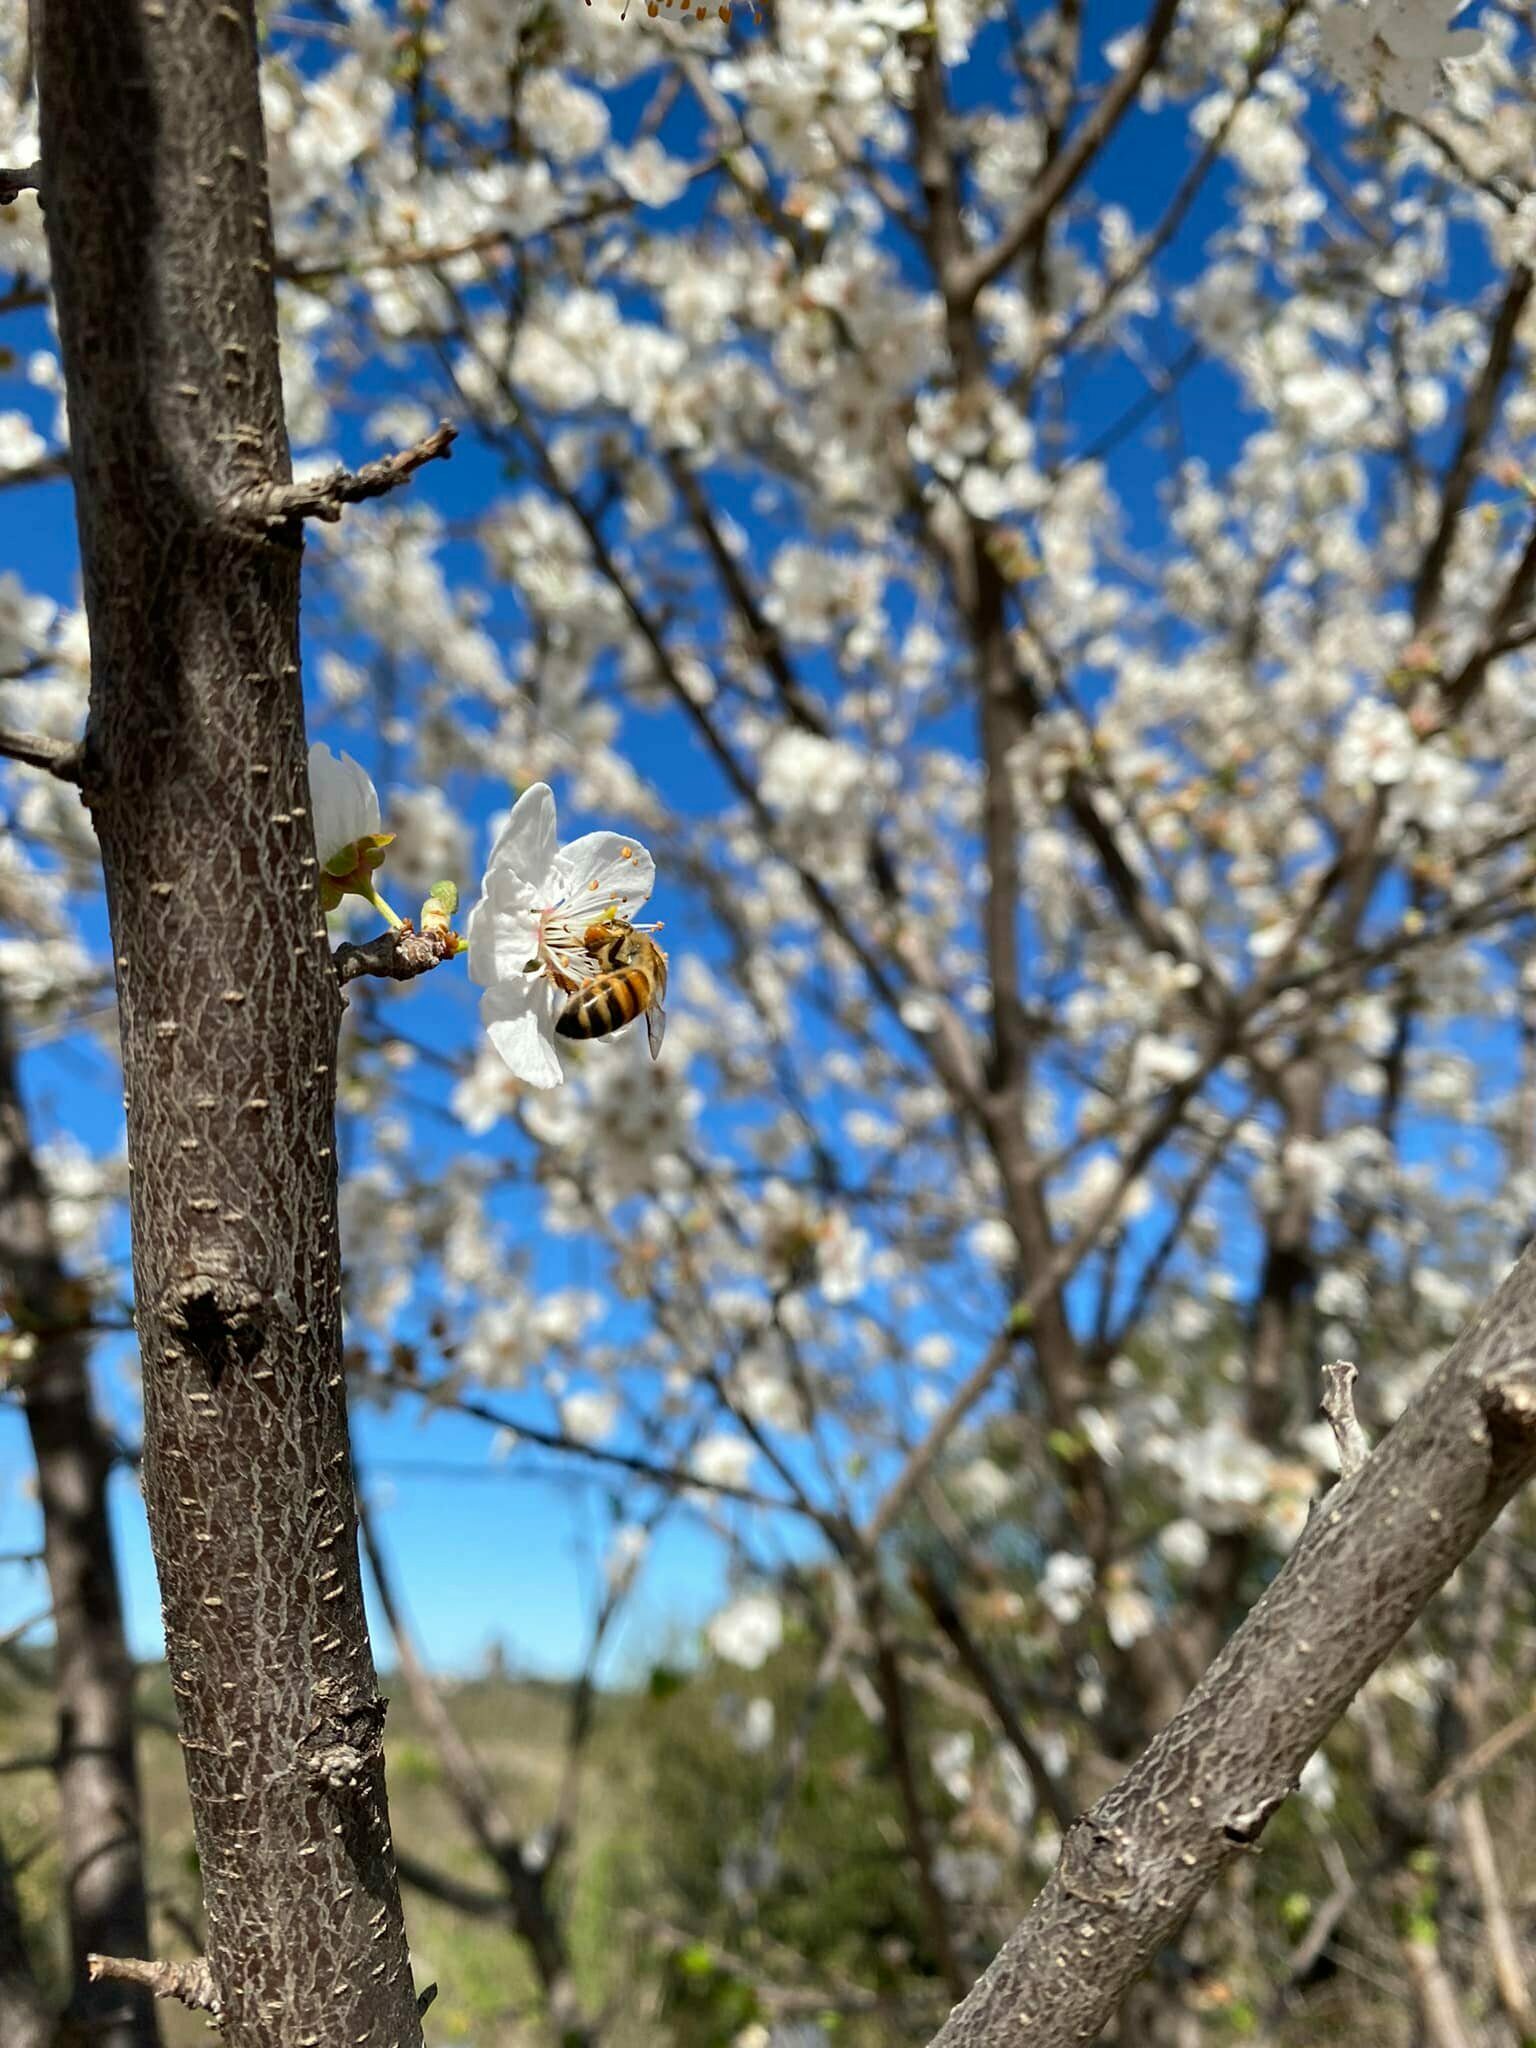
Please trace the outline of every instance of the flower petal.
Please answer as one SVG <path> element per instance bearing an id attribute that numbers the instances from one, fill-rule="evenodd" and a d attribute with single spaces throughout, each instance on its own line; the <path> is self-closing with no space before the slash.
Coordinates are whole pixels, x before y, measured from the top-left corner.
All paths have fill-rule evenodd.
<path id="1" fill-rule="evenodd" d="M 540 781 L 524 791 L 505 820 L 489 853 L 487 874 L 504 868 L 535 890 L 542 886 L 555 860 L 557 844 L 556 802 L 548 785 Z"/>
<path id="2" fill-rule="evenodd" d="M 519 976 L 488 989 L 481 1001 L 481 1018 L 493 1046 L 510 1071 L 532 1088 L 549 1089 L 560 1086 L 566 1076 L 554 1047 L 554 1018 L 560 994 L 542 977 Z"/>
<path id="3" fill-rule="evenodd" d="M 552 884 L 550 873 L 557 847 L 556 808 L 549 785 L 537 782 L 524 791 L 504 820 L 492 846 L 480 895 L 466 922 L 469 973 L 474 982 L 485 987 L 509 975 L 520 975 L 535 950 L 535 913 L 547 902 Z"/>
<path id="4" fill-rule="evenodd" d="M 358 762 L 344 752 L 338 760 L 324 742 L 317 742 L 309 749 L 308 766 L 311 817 L 321 866 L 327 866 L 343 849 L 380 832 L 381 818 L 379 799 L 372 780 Z"/>
<path id="5" fill-rule="evenodd" d="M 558 900 L 574 909 L 589 909 L 596 920 L 615 914 L 628 919 L 647 902 L 655 883 L 655 864 L 650 852 L 635 839 L 608 830 L 587 834 L 559 850 L 553 862 L 559 886 Z"/>
<path id="6" fill-rule="evenodd" d="M 537 955 L 536 892 L 507 867 L 488 871 L 481 895 L 465 923 L 470 980 L 486 988 L 506 979 L 523 979 L 529 961 Z"/>

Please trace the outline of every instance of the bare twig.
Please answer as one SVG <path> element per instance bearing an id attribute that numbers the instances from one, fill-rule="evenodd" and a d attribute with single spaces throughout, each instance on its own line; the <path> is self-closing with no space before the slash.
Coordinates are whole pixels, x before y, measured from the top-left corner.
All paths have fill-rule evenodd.
<path id="1" fill-rule="evenodd" d="M 1412 595 L 1412 617 L 1415 630 L 1422 630 L 1434 617 L 1439 607 L 1445 576 L 1458 526 L 1477 476 L 1480 459 L 1495 420 L 1499 393 L 1514 360 L 1517 334 L 1536 281 L 1536 273 L 1520 262 L 1509 273 L 1497 314 L 1490 325 L 1488 353 L 1467 398 L 1459 441 L 1442 483 L 1437 523 L 1423 557 Z"/>
<path id="2" fill-rule="evenodd" d="M 458 1913 L 481 1919 L 505 1920 L 507 1911 L 505 1892 L 471 1886 L 425 1862 L 408 1851 L 397 1847 L 396 1864 L 401 1882 Z"/>
<path id="3" fill-rule="evenodd" d="M 893 1641 L 881 1582 L 873 1568 L 860 1574 L 860 1604 L 871 1637 L 873 1673 L 882 1709 L 888 1766 L 898 1794 L 907 1846 L 937 1970 L 955 2001 L 964 1995 L 967 1979 L 957 1952 L 949 1900 L 938 1880 L 936 1850 L 931 1819 L 925 1808 L 915 1763 L 906 1688 L 896 1645 Z"/>
<path id="4" fill-rule="evenodd" d="M 0 731 L 0 756 L 43 770 L 62 780 L 78 784 L 81 778 L 81 749 L 78 743 L 61 741 L 41 735 Z"/>
<path id="5" fill-rule="evenodd" d="M 1370 1453 L 1370 1446 L 1355 1411 L 1353 1389 L 1358 1372 L 1353 1362 L 1340 1359 L 1322 1367 L 1325 1389 L 1321 1405 L 1333 1432 L 1339 1451 L 1341 1481 L 1348 1481 L 1362 1468 Z"/>
<path id="6" fill-rule="evenodd" d="M 1454 1985 L 1442 1959 L 1438 1939 L 1431 1926 L 1402 1939 L 1402 1955 L 1419 2010 L 1424 2036 L 1430 2048 L 1472 2048 L 1471 2038 L 1465 2028 Z"/>
<path id="7" fill-rule="evenodd" d="M 91 1981 L 111 1980 L 143 1986 L 157 1997 L 170 1997 L 195 2010 L 205 2010 L 216 2017 L 224 2010 L 207 1959 L 200 1957 L 181 1962 L 112 1957 L 94 1953 L 87 1958 Z"/>
<path id="8" fill-rule="evenodd" d="M 1016 1706 L 998 1672 L 971 1631 L 952 1595 L 929 1569 L 919 1566 L 910 1573 L 910 1582 L 984 1696 L 1003 1735 L 1020 1760 L 1038 1800 L 1064 1833 L 1071 1825 L 1076 1812 L 1066 1792 L 1050 1772 L 1039 1749 L 1026 1732 Z"/>
<path id="9" fill-rule="evenodd" d="M 8 489 L 30 484 L 61 479 L 70 475 L 70 458 L 67 450 L 55 450 L 12 470 L 0 472 L 0 489 Z"/>
<path id="10" fill-rule="evenodd" d="M 366 464 L 356 471 L 338 469 L 321 478 L 302 483 L 269 483 L 252 485 L 237 493 L 228 503 L 227 509 L 238 522 L 270 530 L 310 517 L 334 524 L 345 506 L 385 495 L 406 482 L 415 472 L 433 459 L 446 459 L 459 430 L 446 421 L 414 446 Z"/>
<path id="11" fill-rule="evenodd" d="M 364 1386 L 382 1385 L 417 1397 L 428 1407 L 442 1407 L 466 1415 L 503 1433 L 516 1444 L 524 1441 L 540 1449 L 561 1452 L 601 1466 L 628 1472 L 669 1491 L 720 1497 L 771 1510 L 808 1514 L 802 1502 L 769 1494 L 746 1485 L 713 1479 L 639 1455 L 610 1450 L 567 1434 L 508 1417 L 470 1397 L 445 1393 L 439 1386 L 399 1373 L 377 1370 L 361 1379 Z"/>
<path id="12" fill-rule="evenodd" d="M 1429 1804 L 1444 1798 L 1484 1773 L 1505 1755 L 1536 1731 L 1536 1706 L 1533 1706 L 1473 1749 L 1425 1795 Z"/>
<path id="13" fill-rule="evenodd" d="M 1494 1982 L 1505 2013 L 1523 2039 L 1531 2034 L 1533 2013 L 1519 1939 L 1508 1906 L 1481 1794 L 1474 1786 L 1463 1793 L 1457 1803 L 1457 1815 L 1469 1865 L 1483 1910 L 1484 1928 Z"/>
<path id="14" fill-rule="evenodd" d="M 1333 1888 L 1313 1914 L 1305 1931 L 1288 1958 L 1283 1977 L 1283 1990 L 1293 1989 L 1307 1978 L 1327 1948 L 1345 1915 L 1358 1895 L 1360 1887 L 1337 1845 L 1330 1841 L 1322 1844 L 1322 1855 L 1333 1881 Z"/>

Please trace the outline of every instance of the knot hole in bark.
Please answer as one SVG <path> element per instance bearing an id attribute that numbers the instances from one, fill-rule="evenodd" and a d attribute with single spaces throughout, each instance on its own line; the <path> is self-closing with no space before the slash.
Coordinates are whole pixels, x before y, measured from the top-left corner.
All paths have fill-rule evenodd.
<path id="1" fill-rule="evenodd" d="M 173 1340 L 201 1366 L 215 1389 L 229 1366 L 249 1365 L 260 1353 L 266 1340 L 258 1316 L 260 1304 L 254 1296 L 234 1294 L 228 1287 L 203 1275 L 182 1283 L 173 1292 L 168 1311 Z"/>
<path id="2" fill-rule="evenodd" d="M 1127 1898 L 1135 1887 L 1128 1854 L 1128 1841 L 1122 1829 L 1101 1827 L 1088 1818 L 1081 1818 L 1068 1831 L 1061 1857 L 1060 1872 L 1063 1887 L 1073 1896 L 1092 1905 L 1113 1905 Z"/>
<path id="3" fill-rule="evenodd" d="M 1532 1441 L 1536 1434 L 1536 1368 L 1530 1358 L 1521 1357 L 1488 1376 L 1483 1383 L 1480 1403 L 1489 1438 L 1489 1491 L 1501 1496 L 1529 1470 Z"/>
<path id="4" fill-rule="evenodd" d="M 387 1702 L 376 1695 L 347 1701 L 323 1702 L 323 1711 L 300 1745 L 309 1781 L 317 1788 L 335 1793 L 354 1792 L 363 1787 L 382 1755 L 382 1741 Z"/>

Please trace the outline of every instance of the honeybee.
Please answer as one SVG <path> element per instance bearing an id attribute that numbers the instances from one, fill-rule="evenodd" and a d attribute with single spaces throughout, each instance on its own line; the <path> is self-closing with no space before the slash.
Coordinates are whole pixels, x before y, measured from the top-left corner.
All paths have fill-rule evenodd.
<path id="1" fill-rule="evenodd" d="M 598 973 L 573 988 L 555 1022 L 556 1033 L 572 1039 L 591 1039 L 609 1035 L 644 1014 L 652 1060 L 659 1058 L 665 1027 L 664 1000 L 667 982 L 667 956 L 646 933 L 619 919 L 587 929 L 582 945 L 597 963 Z"/>

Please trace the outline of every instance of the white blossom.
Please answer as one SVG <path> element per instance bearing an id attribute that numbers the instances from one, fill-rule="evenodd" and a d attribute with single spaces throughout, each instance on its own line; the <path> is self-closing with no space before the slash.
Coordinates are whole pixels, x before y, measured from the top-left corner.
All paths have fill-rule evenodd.
<path id="1" fill-rule="evenodd" d="M 370 777 L 354 758 L 343 752 L 338 759 L 326 743 L 311 744 L 308 761 L 311 818 L 321 866 L 328 868 L 360 842 L 381 834 L 380 798 Z"/>
<path id="2" fill-rule="evenodd" d="M 568 1395 L 560 1403 L 561 1423 L 567 1434 L 580 1443 L 599 1443 L 610 1437 L 617 1423 L 619 1412 L 619 1398 L 611 1391 L 582 1390 Z"/>
<path id="3" fill-rule="evenodd" d="M 484 989 L 480 1014 L 492 1044 L 509 1069 L 528 1086 L 547 1090 L 566 1078 L 556 1047 L 555 1022 L 568 996 L 560 981 L 576 985 L 594 975 L 597 966 L 584 942 L 590 928 L 616 918 L 627 921 L 648 900 L 654 881 L 654 864 L 648 851 L 635 840 L 610 831 L 594 832 L 563 846 L 558 843 L 554 797 L 548 786 L 538 782 L 523 793 L 495 837 L 480 895 L 466 924 L 470 978 Z"/>
<path id="4" fill-rule="evenodd" d="M 783 1638 L 783 1614 L 778 1600 L 766 1593 L 741 1595 L 713 1618 L 706 1631 L 710 1646 L 719 1657 L 749 1671 L 759 1669 L 780 1646 Z"/>
<path id="5" fill-rule="evenodd" d="M 1093 1585 L 1093 1567 L 1088 1559 L 1071 1553 L 1057 1552 L 1049 1556 L 1039 1582 L 1040 1598 L 1055 1620 L 1065 1626 L 1081 1618 Z"/>
<path id="6" fill-rule="evenodd" d="M 754 1447 L 743 1437 L 721 1432 L 717 1432 L 701 1440 L 695 1447 L 689 1460 L 690 1468 L 700 1479 L 715 1485 L 744 1486 L 749 1479 L 755 1455 Z"/>
<path id="7" fill-rule="evenodd" d="M 835 819 L 845 813 L 868 787 L 869 765 L 857 749 L 845 742 L 790 728 L 775 737 L 764 758 L 759 792 L 769 808 L 792 818 Z"/>

